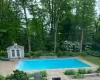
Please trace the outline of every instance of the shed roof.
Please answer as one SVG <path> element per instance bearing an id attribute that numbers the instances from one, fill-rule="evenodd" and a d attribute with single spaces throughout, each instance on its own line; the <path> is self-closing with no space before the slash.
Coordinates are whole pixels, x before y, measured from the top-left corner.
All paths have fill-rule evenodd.
<path id="1" fill-rule="evenodd" d="M 8 47 L 7 49 L 14 48 L 24 48 L 24 46 L 19 45 L 16 43 L 13 45 Z"/>

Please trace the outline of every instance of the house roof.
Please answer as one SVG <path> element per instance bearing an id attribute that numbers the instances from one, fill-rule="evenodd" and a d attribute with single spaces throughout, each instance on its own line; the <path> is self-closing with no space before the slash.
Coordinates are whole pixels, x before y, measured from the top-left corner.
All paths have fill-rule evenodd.
<path id="1" fill-rule="evenodd" d="M 24 46 L 18 45 L 16 43 L 13 45 L 8 47 L 7 49 L 14 48 L 24 48 Z"/>

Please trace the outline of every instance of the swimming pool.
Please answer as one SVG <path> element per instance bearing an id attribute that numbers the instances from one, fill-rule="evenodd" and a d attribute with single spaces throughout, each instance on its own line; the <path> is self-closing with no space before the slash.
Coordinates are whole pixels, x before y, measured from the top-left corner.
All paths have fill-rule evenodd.
<path id="1" fill-rule="evenodd" d="M 24 71 L 35 70 L 43 70 L 54 69 L 58 69 L 71 68 L 84 68 L 91 67 L 91 66 L 75 58 L 71 58 L 67 59 L 65 58 L 63 59 L 52 59 L 38 60 L 23 60 L 19 61 L 19 62 L 16 69 Z"/>

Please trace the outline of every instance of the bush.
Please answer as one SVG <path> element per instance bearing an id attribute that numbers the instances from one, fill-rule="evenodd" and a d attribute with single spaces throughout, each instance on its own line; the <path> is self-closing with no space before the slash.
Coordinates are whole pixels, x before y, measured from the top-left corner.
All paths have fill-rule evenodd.
<path id="1" fill-rule="evenodd" d="M 64 51 L 64 55 L 62 56 L 78 56 L 79 54 L 79 52 L 74 52 L 68 51 Z"/>
<path id="2" fill-rule="evenodd" d="M 47 78 L 43 77 L 42 80 L 47 80 Z"/>
<path id="3" fill-rule="evenodd" d="M 25 53 L 25 57 L 29 57 L 28 58 L 30 57 L 30 53 Z"/>
<path id="4" fill-rule="evenodd" d="M 86 51 L 83 51 L 80 55 L 85 57 L 86 56 L 88 55 Z"/>
<path id="5" fill-rule="evenodd" d="M 96 72 L 99 73 L 100 73 L 100 67 L 99 67 Z"/>
<path id="6" fill-rule="evenodd" d="M 0 80 L 3 80 L 4 79 L 3 75 L 0 74 Z"/>
<path id="7" fill-rule="evenodd" d="M 58 51 L 57 54 L 58 57 L 63 56 L 63 52 L 62 51 Z"/>
<path id="8" fill-rule="evenodd" d="M 32 73 L 28 74 L 30 73 L 27 74 L 28 78 L 30 78 L 34 77 L 34 74 Z"/>
<path id="9" fill-rule="evenodd" d="M 7 75 L 6 78 L 7 79 L 11 79 L 11 75 Z"/>
<path id="10" fill-rule="evenodd" d="M 91 50 L 90 50 L 83 52 L 87 55 L 91 56 L 100 57 L 100 52 Z"/>
<path id="11" fill-rule="evenodd" d="M 48 53 L 49 56 L 56 56 L 56 54 L 52 52 Z"/>
<path id="12" fill-rule="evenodd" d="M 93 70 L 92 69 L 88 69 L 87 72 L 88 74 L 93 73 Z"/>
<path id="13" fill-rule="evenodd" d="M 31 52 L 30 54 L 32 55 L 30 56 L 37 57 L 41 56 L 41 53 L 37 51 L 35 52 Z"/>
<path id="14" fill-rule="evenodd" d="M 22 71 L 17 70 L 13 71 L 14 73 L 15 74 L 11 74 L 10 80 L 29 80 L 27 73 L 26 73 Z"/>
<path id="15" fill-rule="evenodd" d="M 47 75 L 46 71 L 42 71 L 40 72 L 42 75 L 42 77 L 47 77 Z"/>
<path id="16" fill-rule="evenodd" d="M 76 72 L 73 70 L 65 70 L 64 74 L 67 75 L 74 75 Z"/>
<path id="17" fill-rule="evenodd" d="M 3 57 L 7 56 L 7 52 L 2 50 L 0 52 L 0 56 L 4 56 Z"/>
<path id="18" fill-rule="evenodd" d="M 56 56 L 56 54 L 52 52 L 46 52 L 48 53 L 43 53 L 42 56 Z"/>
<path id="19" fill-rule="evenodd" d="M 74 78 L 84 78 L 84 75 L 77 73 L 75 73 L 73 77 Z"/>
<path id="20" fill-rule="evenodd" d="M 78 73 L 81 74 L 86 74 L 87 73 L 86 69 L 78 69 Z"/>

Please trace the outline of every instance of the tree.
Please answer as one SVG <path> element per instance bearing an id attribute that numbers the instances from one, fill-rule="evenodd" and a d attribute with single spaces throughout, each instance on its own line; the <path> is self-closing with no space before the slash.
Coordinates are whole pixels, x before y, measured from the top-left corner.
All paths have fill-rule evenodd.
<path id="1" fill-rule="evenodd" d="M 9 0 L 4 1 L 2 0 L 2 4 L 0 5 L 2 8 L 0 11 L 0 18 L 1 16 L 0 21 L 0 37 L 1 39 L 0 44 L 2 45 L 1 48 L 1 49 L 5 50 L 8 46 L 9 45 L 13 44 L 12 43 L 17 41 L 17 36 L 18 32 L 20 29 L 21 28 L 20 23 L 19 17 L 16 17 L 15 12 L 13 10 Z"/>
<path id="2" fill-rule="evenodd" d="M 19 0 L 20 3 L 19 4 L 21 3 L 21 5 L 23 9 L 24 13 L 24 17 L 25 23 L 27 34 L 28 47 L 28 51 L 30 54 L 31 50 L 31 43 L 29 34 L 28 25 L 28 20 L 26 12 L 26 8 L 28 0 Z"/>
<path id="3" fill-rule="evenodd" d="M 80 45 L 80 53 L 82 53 L 82 47 L 84 39 L 84 33 L 85 33 L 87 28 L 92 25 L 92 24 L 94 20 L 94 16 L 95 12 L 94 14 L 95 10 L 95 0 L 87 1 L 89 0 L 80 1 L 82 0 L 77 0 L 76 4 L 77 2 L 78 4 L 77 3 L 78 7 L 76 8 L 76 12 L 78 13 L 76 13 L 78 20 L 78 25 L 80 28 L 81 32 Z"/>

